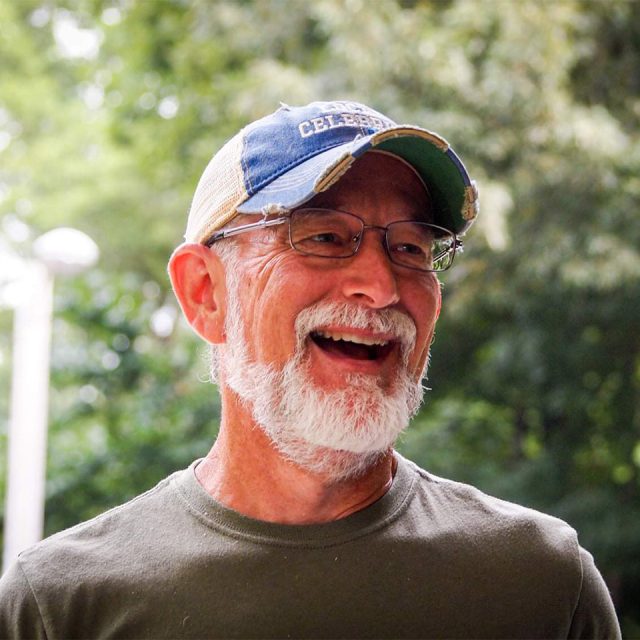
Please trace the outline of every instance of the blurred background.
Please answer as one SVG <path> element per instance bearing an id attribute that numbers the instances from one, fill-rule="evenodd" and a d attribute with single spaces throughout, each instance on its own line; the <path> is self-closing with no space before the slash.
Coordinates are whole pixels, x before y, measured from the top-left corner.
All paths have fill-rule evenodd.
<path id="1" fill-rule="evenodd" d="M 477 485 L 486 492 L 558 515 L 577 529 L 582 544 L 593 553 L 612 593 L 626 637 L 640 637 L 640 87 L 640 2 L 413 0 L 255 0 L 188 2 L 184 0 L 0 0 L 0 498 L 5 499 L 15 310 L 25 288 L 24 265 L 39 259 L 33 241 L 60 225 L 85 231 L 99 247 L 100 261 L 86 271 L 54 282 L 45 523 L 46 535 L 90 517 L 146 489 L 207 451 L 215 436 L 220 409 L 216 389 L 207 383 L 203 348 L 181 320 L 165 274 L 168 255 L 181 240 L 194 185 L 212 154 L 245 123 L 274 110 L 280 101 L 300 105 L 314 99 L 356 99 L 396 119 L 438 131 L 452 143 L 481 187 L 481 216 L 466 238 L 466 250 L 444 279 L 444 306 L 432 355 L 427 403 L 400 445 L 401 451 L 434 473 Z"/>

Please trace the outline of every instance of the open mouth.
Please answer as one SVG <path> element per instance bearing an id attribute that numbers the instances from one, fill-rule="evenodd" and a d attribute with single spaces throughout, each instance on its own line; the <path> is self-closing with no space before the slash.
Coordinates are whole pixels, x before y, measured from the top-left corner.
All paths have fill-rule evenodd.
<path id="1" fill-rule="evenodd" d="M 318 330 L 311 333 L 310 338 L 319 348 L 328 353 L 342 357 L 351 359 L 372 361 L 384 359 L 391 351 L 395 343 L 394 341 L 359 336 L 344 332 L 328 331 Z"/>

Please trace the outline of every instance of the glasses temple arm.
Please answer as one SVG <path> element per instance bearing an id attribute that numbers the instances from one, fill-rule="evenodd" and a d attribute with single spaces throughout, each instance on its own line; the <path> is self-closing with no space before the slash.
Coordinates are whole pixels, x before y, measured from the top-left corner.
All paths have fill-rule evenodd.
<path id="1" fill-rule="evenodd" d="M 218 240 L 240 234 L 253 229 L 270 227 L 282 224 L 287 221 L 288 217 L 281 217 L 270 220 L 262 220 L 258 222 L 219 231 L 213 234 L 204 244 L 209 247 Z"/>

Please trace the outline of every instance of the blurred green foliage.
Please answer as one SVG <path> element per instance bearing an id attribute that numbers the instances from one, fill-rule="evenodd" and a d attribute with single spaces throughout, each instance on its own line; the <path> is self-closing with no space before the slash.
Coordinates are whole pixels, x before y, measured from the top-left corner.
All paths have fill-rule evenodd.
<path id="1" fill-rule="evenodd" d="M 416 0 L 263 0 L 211 1 L 1 0 L 0 7 L 0 248 L 28 258 L 31 239 L 54 226 L 74 226 L 88 232 L 101 247 L 101 264 L 89 274 L 58 282 L 53 343 L 51 415 L 46 526 L 49 533 L 91 516 L 153 485 L 160 478 L 206 452 L 214 437 L 220 409 L 215 389 L 207 384 L 202 348 L 179 319 L 164 270 L 169 253 L 180 242 L 192 191 L 211 154 L 243 124 L 273 110 L 280 101 L 296 105 L 315 99 L 347 98 L 364 101 L 397 119 L 436 129 L 452 141 L 481 187 L 482 215 L 467 238 L 465 252 L 444 279 L 444 306 L 430 368 L 428 402 L 401 442 L 401 450 L 433 472 L 475 484 L 487 491 L 558 515 L 569 521 L 594 555 L 611 588 L 627 637 L 640 636 L 640 227 L 637 223 L 640 177 L 640 2 Z M 10 368 L 10 311 L 0 313 L 1 452 L 5 452 Z M 0 457 L 0 488 L 4 489 L 5 457 Z"/>

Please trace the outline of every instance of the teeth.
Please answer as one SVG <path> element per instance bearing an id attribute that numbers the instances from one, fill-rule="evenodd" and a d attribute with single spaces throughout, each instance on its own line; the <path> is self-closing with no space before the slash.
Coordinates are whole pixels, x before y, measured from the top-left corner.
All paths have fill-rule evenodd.
<path id="1" fill-rule="evenodd" d="M 313 332 L 320 336 L 336 341 L 341 340 L 369 346 L 377 345 L 378 346 L 384 346 L 388 344 L 388 341 L 381 339 L 365 337 L 344 332 L 332 331 L 333 332 L 319 330 L 319 331 Z"/>

